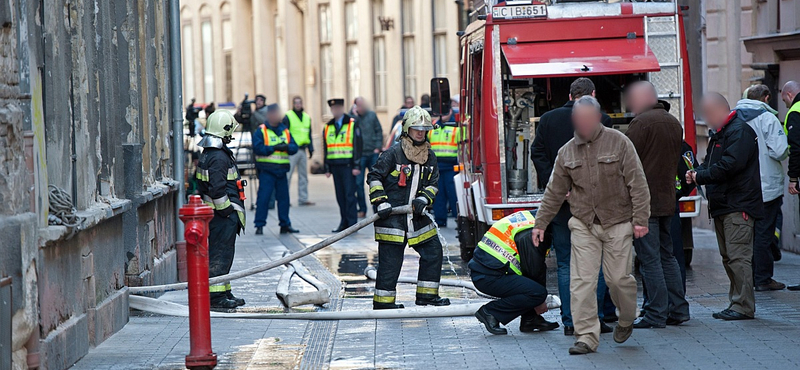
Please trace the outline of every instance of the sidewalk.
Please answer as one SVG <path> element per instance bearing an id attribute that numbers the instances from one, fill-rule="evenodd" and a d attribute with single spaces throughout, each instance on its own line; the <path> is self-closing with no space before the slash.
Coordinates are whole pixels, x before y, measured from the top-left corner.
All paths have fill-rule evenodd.
<path id="1" fill-rule="evenodd" d="M 658 368 L 668 369 L 799 368 L 800 364 L 797 348 L 800 344 L 800 293 L 785 291 L 757 293 L 757 321 L 724 322 L 711 318 L 711 313 L 726 308 L 728 282 L 720 261 L 713 232 L 695 230 L 694 268 L 688 271 L 687 294 L 691 307 L 692 320 L 682 326 L 663 329 L 636 330 L 629 341 L 621 345 L 614 344 L 610 335 L 602 335 L 599 353 L 585 356 L 569 356 L 567 350 L 574 338 L 564 336 L 561 329 L 545 333 L 523 334 L 518 331 L 518 320 L 509 324 L 508 336 L 491 336 L 473 317 L 393 320 L 329 321 L 212 319 L 213 348 L 219 357 L 218 369 L 472 369 L 505 368 L 509 369 Z M 126 327 L 96 348 L 76 365 L 74 369 L 181 369 L 189 346 L 188 319 L 140 313 L 134 313 Z M 272 211 L 264 236 L 254 236 L 252 226 L 252 213 L 248 214 L 248 231 L 238 241 L 234 271 L 264 263 L 327 237 L 338 222 L 338 210 L 333 195 L 331 179 L 311 175 L 309 193 L 317 205 L 310 207 L 291 207 L 292 224 L 302 232 L 296 236 L 277 236 L 277 222 Z M 340 297 L 334 295 L 328 309 L 358 310 L 371 308 L 372 284 L 363 277 L 363 268 L 377 262 L 376 245 L 372 239 L 372 227 L 368 228 L 301 261 L 324 282 L 343 281 Z M 233 282 L 234 293 L 246 299 L 248 310 L 278 309 L 279 304 L 274 294 L 278 279 L 284 269 L 280 268 Z M 452 246 L 445 253 L 451 256 L 452 266 L 445 261 L 442 274 L 450 278 L 468 279 L 458 256 L 453 222 L 442 233 Z M 791 283 L 800 283 L 800 256 L 784 253 L 784 259 L 775 265 L 775 280 Z M 486 301 L 469 291 L 458 288 L 443 288 L 442 294 L 451 298 L 454 304 Z M 398 301 L 413 307 L 414 285 L 401 284 L 398 289 Z M 417 255 L 407 248 L 403 276 L 416 276 Z M 161 299 L 186 304 L 186 292 L 170 292 Z M 556 293 L 555 260 L 551 259 L 547 287 Z M 548 320 L 558 320 L 558 309 L 544 314 Z M 297 195 L 292 184 L 292 200 Z M 295 282 L 293 289 L 304 288 Z"/>

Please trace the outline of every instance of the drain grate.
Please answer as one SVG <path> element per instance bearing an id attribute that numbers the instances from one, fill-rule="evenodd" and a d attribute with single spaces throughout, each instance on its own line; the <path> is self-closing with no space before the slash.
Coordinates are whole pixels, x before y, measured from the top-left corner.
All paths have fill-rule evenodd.
<path id="1" fill-rule="evenodd" d="M 310 321 L 306 327 L 302 343 L 305 349 L 299 368 L 304 369 L 325 369 L 329 368 L 334 340 L 338 326 L 338 321 Z M 312 254 L 300 259 L 306 268 L 317 278 L 329 286 L 331 291 L 331 301 L 325 311 L 340 311 L 343 303 L 343 283 L 334 275 L 317 259 Z M 278 238 L 290 252 L 297 252 L 306 248 L 295 236 L 283 235 Z"/>

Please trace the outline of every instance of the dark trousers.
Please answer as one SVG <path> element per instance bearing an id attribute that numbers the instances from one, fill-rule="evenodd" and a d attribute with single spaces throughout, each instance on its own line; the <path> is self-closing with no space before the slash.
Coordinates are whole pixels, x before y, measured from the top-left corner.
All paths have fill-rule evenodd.
<path id="1" fill-rule="evenodd" d="M 279 226 L 284 227 L 288 227 L 292 225 L 289 219 L 289 214 L 290 202 L 289 195 L 288 180 L 285 172 L 275 172 L 263 170 L 258 172 L 259 182 L 256 213 L 254 223 L 256 227 L 262 227 L 266 225 L 266 221 L 268 214 L 268 203 L 271 196 L 274 193 L 276 201 L 278 205 Z"/>
<path id="2" fill-rule="evenodd" d="M 773 277 L 774 259 L 772 249 L 776 239 L 775 234 L 777 220 L 782 204 L 782 196 L 770 201 L 764 203 L 765 218 L 759 220 L 755 220 L 754 226 L 753 265 L 755 285 L 756 286 L 769 284 Z"/>
<path id="3" fill-rule="evenodd" d="M 404 251 L 405 247 L 395 244 L 379 243 L 378 248 L 378 265 L 375 289 L 391 292 L 395 292 L 397 283 L 401 270 L 404 258 Z M 441 271 L 443 259 L 443 255 L 442 246 L 438 238 L 435 237 L 413 247 L 420 257 L 419 262 L 418 277 L 418 287 L 421 286 L 419 282 L 425 282 L 438 283 L 441 278 Z M 417 292 L 417 297 L 421 294 Z"/>
<path id="4" fill-rule="evenodd" d="M 530 230 L 524 230 L 515 239 L 519 251 L 523 275 L 510 274 L 496 275 L 482 274 L 473 270 L 471 275 L 474 284 L 477 289 L 485 294 L 500 298 L 492 301 L 483 306 L 487 313 L 493 316 L 504 325 L 512 321 L 517 317 L 522 316 L 523 321 L 537 315 L 534 308 L 544 303 L 547 296 L 546 283 L 546 273 L 547 269 L 545 261 L 546 249 L 533 246 Z"/>
<path id="5" fill-rule="evenodd" d="M 670 235 L 672 240 L 673 250 L 673 254 L 679 267 L 681 275 L 682 284 L 685 293 L 686 287 L 686 271 L 685 256 L 683 247 L 683 232 L 681 219 L 678 206 L 676 204 L 676 210 L 675 214 L 672 218 L 670 228 Z M 646 296 L 646 293 L 642 293 Z"/>
<path id="6" fill-rule="evenodd" d="M 642 279 L 647 288 L 646 297 L 646 302 L 643 306 L 645 313 L 644 319 L 651 324 L 661 326 L 665 324 L 668 317 L 680 320 L 685 320 L 689 318 L 689 308 L 685 295 L 679 267 L 673 253 L 672 239 L 670 235 L 672 220 L 672 215 L 662 217 L 651 217 L 648 222 L 649 232 L 645 237 L 634 240 L 634 246 L 639 260 Z"/>
<path id="7" fill-rule="evenodd" d="M 229 274 L 234 259 L 236 238 L 239 231 L 240 223 L 237 212 L 233 211 L 229 216 L 224 217 L 216 213 L 209 223 L 209 238 L 208 242 L 209 246 L 208 254 L 209 260 L 209 277 L 214 277 Z M 212 292 L 210 295 L 212 300 L 226 295 L 226 292 Z"/>
<path id="8" fill-rule="evenodd" d="M 336 230 L 342 230 L 351 226 L 357 222 L 357 214 L 355 176 L 352 175 L 352 168 L 344 165 L 330 165 L 330 172 L 333 178 L 336 197 L 340 212 L 340 223 Z"/>
<path id="9" fill-rule="evenodd" d="M 449 214 L 455 217 L 457 209 L 457 198 L 454 180 L 455 172 L 452 166 L 444 168 L 440 165 L 439 170 L 438 192 L 435 198 L 433 206 L 435 221 L 439 227 L 447 227 L 448 206 L 450 210 Z"/>
<path id="10" fill-rule="evenodd" d="M 371 154 L 361 156 L 359 167 L 361 173 L 355 177 L 355 186 L 357 202 L 357 212 L 362 213 L 360 212 L 367 213 L 367 206 L 364 189 L 365 183 L 365 177 L 367 173 L 367 170 L 371 170 L 372 166 L 377 162 L 378 154 L 374 153 L 369 153 Z"/>

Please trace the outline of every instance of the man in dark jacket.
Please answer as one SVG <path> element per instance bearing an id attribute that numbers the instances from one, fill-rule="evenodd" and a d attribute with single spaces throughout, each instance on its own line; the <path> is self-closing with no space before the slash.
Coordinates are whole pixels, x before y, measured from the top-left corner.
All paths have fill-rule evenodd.
<path id="1" fill-rule="evenodd" d="M 256 167 L 258 171 L 259 184 L 255 222 L 256 234 L 261 235 L 265 226 L 268 213 L 267 203 L 274 190 L 278 206 L 280 233 L 295 233 L 299 231 L 291 227 L 289 216 L 289 193 L 287 173 L 290 168 L 290 156 L 298 152 L 298 147 L 288 128 L 281 123 L 282 117 L 278 104 L 270 104 L 268 108 L 266 124 L 260 124 L 253 136 L 253 150 L 256 157 Z"/>
<path id="2" fill-rule="evenodd" d="M 340 223 L 333 232 L 338 233 L 355 224 L 357 220 L 355 178 L 361 173 L 359 166 L 362 149 L 362 140 L 359 126 L 355 119 L 344 113 L 344 99 L 330 99 L 328 103 L 333 117 L 325 126 L 323 136 L 324 162 L 326 177 L 333 177 L 336 198 L 340 211 Z"/>
<path id="3" fill-rule="evenodd" d="M 362 218 L 366 216 L 367 208 L 364 190 L 366 172 L 373 167 L 376 162 L 383 144 L 383 133 L 381 124 L 375 112 L 371 110 L 363 97 L 357 97 L 354 101 L 356 117 L 362 136 L 362 150 L 359 168 L 361 172 L 356 178 L 356 190 L 358 213 L 358 217 Z"/>
<path id="4" fill-rule="evenodd" d="M 643 306 L 645 314 L 634 323 L 634 328 L 663 328 L 667 324 L 676 325 L 689 320 L 689 306 L 686 300 L 679 267 L 673 253 L 673 248 L 670 234 L 672 217 L 675 212 L 677 160 L 680 159 L 683 131 L 677 119 L 667 111 L 669 106 L 666 102 L 659 102 L 654 86 L 649 81 L 642 81 L 632 84 L 626 93 L 628 106 L 635 116 L 630 124 L 626 134 L 635 146 L 646 176 L 651 199 L 650 204 L 649 232 L 645 237 L 634 240 L 634 246 L 640 263 L 643 282 L 647 287 L 646 302 Z"/>
<path id="5" fill-rule="evenodd" d="M 399 143 L 381 154 L 377 162 L 368 175 L 370 201 L 376 207 L 380 220 L 375 222 L 375 239 L 378 243 L 378 268 L 372 309 L 397 309 L 405 306 L 396 303 L 396 287 L 404 257 L 404 246 L 407 244 L 418 252 L 420 257 L 415 305 L 445 306 L 450 304 L 449 299 L 439 297 L 439 286 L 443 258 L 442 245 L 438 237 L 438 231 L 433 221 L 425 212 L 426 207 L 434 202 L 438 189 L 439 172 L 436 158 L 425 135 L 433 128 L 430 115 L 418 105 L 405 112 L 403 123 L 403 132 Z M 391 215 L 392 207 L 410 204 L 413 208 L 413 214 Z"/>
<path id="6" fill-rule="evenodd" d="M 582 77 L 575 80 L 570 86 L 569 101 L 562 107 L 554 109 L 543 114 L 536 128 L 536 133 L 531 150 L 531 158 L 537 172 L 539 189 L 544 189 L 548 184 L 559 149 L 575 136 L 572 119 L 572 113 L 574 102 L 583 96 L 595 96 L 595 85 L 590 79 Z M 557 263 L 557 271 L 559 295 L 562 301 L 561 312 L 564 335 L 571 336 L 574 332 L 572 320 L 570 300 L 570 278 L 571 234 L 567 223 L 572 216 L 568 203 L 565 201 L 547 231 L 548 238 L 556 255 Z M 608 296 L 604 278 L 601 272 L 598 284 L 598 309 L 603 333 L 610 333 L 612 329 L 603 323 L 605 301 Z M 608 115 L 602 113 L 601 123 L 606 127 L 611 127 L 612 121 Z M 615 312 L 615 307 L 609 303 L 609 314 Z"/>
<path id="7" fill-rule="evenodd" d="M 726 310 L 712 314 L 714 318 L 725 320 L 754 319 L 755 307 L 754 286 L 752 265 L 754 234 L 754 220 L 763 218 L 763 206 L 761 190 L 757 138 L 754 130 L 738 116 L 736 111 L 731 111 L 728 102 L 721 94 L 712 92 L 705 95 L 702 104 L 703 114 L 709 127 L 712 131 L 705 162 L 694 172 L 690 171 L 686 173 L 687 181 L 706 186 L 706 193 L 709 199 L 709 213 L 713 219 L 723 265 L 730 280 L 729 300 L 730 304 Z"/>

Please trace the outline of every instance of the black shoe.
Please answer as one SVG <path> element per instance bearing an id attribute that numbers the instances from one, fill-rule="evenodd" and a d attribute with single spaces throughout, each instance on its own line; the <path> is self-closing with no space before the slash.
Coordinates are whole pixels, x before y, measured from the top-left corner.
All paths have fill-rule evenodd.
<path id="1" fill-rule="evenodd" d="M 244 299 L 240 298 L 234 296 L 231 291 L 227 291 L 226 294 L 227 299 L 232 300 L 235 302 L 236 302 L 237 306 L 244 306 L 246 303 Z"/>
<path id="2" fill-rule="evenodd" d="M 727 310 L 727 312 L 724 311 L 719 314 L 719 318 L 726 321 L 749 320 L 754 319 L 754 317 L 743 314 L 740 313 L 733 310 Z"/>
<path id="3" fill-rule="evenodd" d="M 338 228 L 333 230 L 330 232 L 335 233 L 339 233 L 345 230 L 347 228 L 341 228 L 343 229 Z"/>
<path id="4" fill-rule="evenodd" d="M 263 227 L 256 227 L 255 235 L 263 235 Z"/>
<path id="5" fill-rule="evenodd" d="M 613 323 L 618 321 L 618 316 L 615 314 L 611 314 L 613 315 L 604 315 L 603 322 L 608 323 Z"/>
<path id="6" fill-rule="evenodd" d="M 788 286 L 787 289 L 791 291 L 800 291 L 800 285 L 795 285 L 791 286 Z"/>
<path id="7" fill-rule="evenodd" d="M 567 336 L 574 336 L 574 327 L 572 326 L 564 326 L 564 335 Z"/>
<path id="8" fill-rule="evenodd" d="M 663 328 L 666 326 L 662 326 L 653 324 L 643 318 L 639 317 L 633 324 L 633 327 L 639 329 Z"/>
<path id="9" fill-rule="evenodd" d="M 666 325 L 669 326 L 677 326 L 688 321 L 689 321 L 689 319 L 681 320 L 676 319 L 669 317 L 668 317 L 666 321 Z"/>
<path id="10" fill-rule="evenodd" d="M 762 285 L 758 285 L 755 287 L 755 291 L 769 291 L 782 290 L 786 288 L 786 285 L 782 283 L 778 282 L 773 279 L 770 279 L 768 283 Z"/>
<path id="11" fill-rule="evenodd" d="M 536 315 L 529 318 L 521 319 L 519 328 L 520 332 L 537 332 L 550 331 L 555 329 L 559 327 L 559 324 L 556 322 L 550 322 L 546 320 L 540 315 Z"/>
<path id="12" fill-rule="evenodd" d="M 723 314 L 728 314 L 726 313 L 730 311 L 730 309 L 726 309 L 719 312 L 712 313 L 712 317 L 716 319 L 721 319 Z"/>
<path id="13" fill-rule="evenodd" d="M 487 313 L 483 307 L 482 307 L 475 313 L 475 317 L 482 323 L 483 323 L 487 331 L 494 335 L 507 335 L 507 330 L 501 327 L 497 319 L 491 315 Z"/>
<path id="14" fill-rule="evenodd" d="M 210 304 L 210 308 L 221 309 L 233 309 L 239 306 L 236 301 L 227 298 L 226 296 L 222 296 L 222 297 L 211 300 Z"/>
<path id="15" fill-rule="evenodd" d="M 373 310 L 395 309 L 403 309 L 405 305 L 393 303 L 387 303 L 373 302 Z"/>
<path id="16" fill-rule="evenodd" d="M 287 227 L 281 227 L 280 230 L 280 234 L 295 233 L 299 233 L 299 230 L 293 228 L 289 226 Z"/>
<path id="17" fill-rule="evenodd" d="M 601 334 L 610 333 L 614 332 L 613 331 L 613 328 L 601 321 L 600 324 Z"/>
<path id="18" fill-rule="evenodd" d="M 425 306 L 429 305 L 434 306 L 449 306 L 451 301 L 447 298 L 443 298 L 438 296 L 431 297 L 416 297 L 415 304 L 419 306 Z"/>

